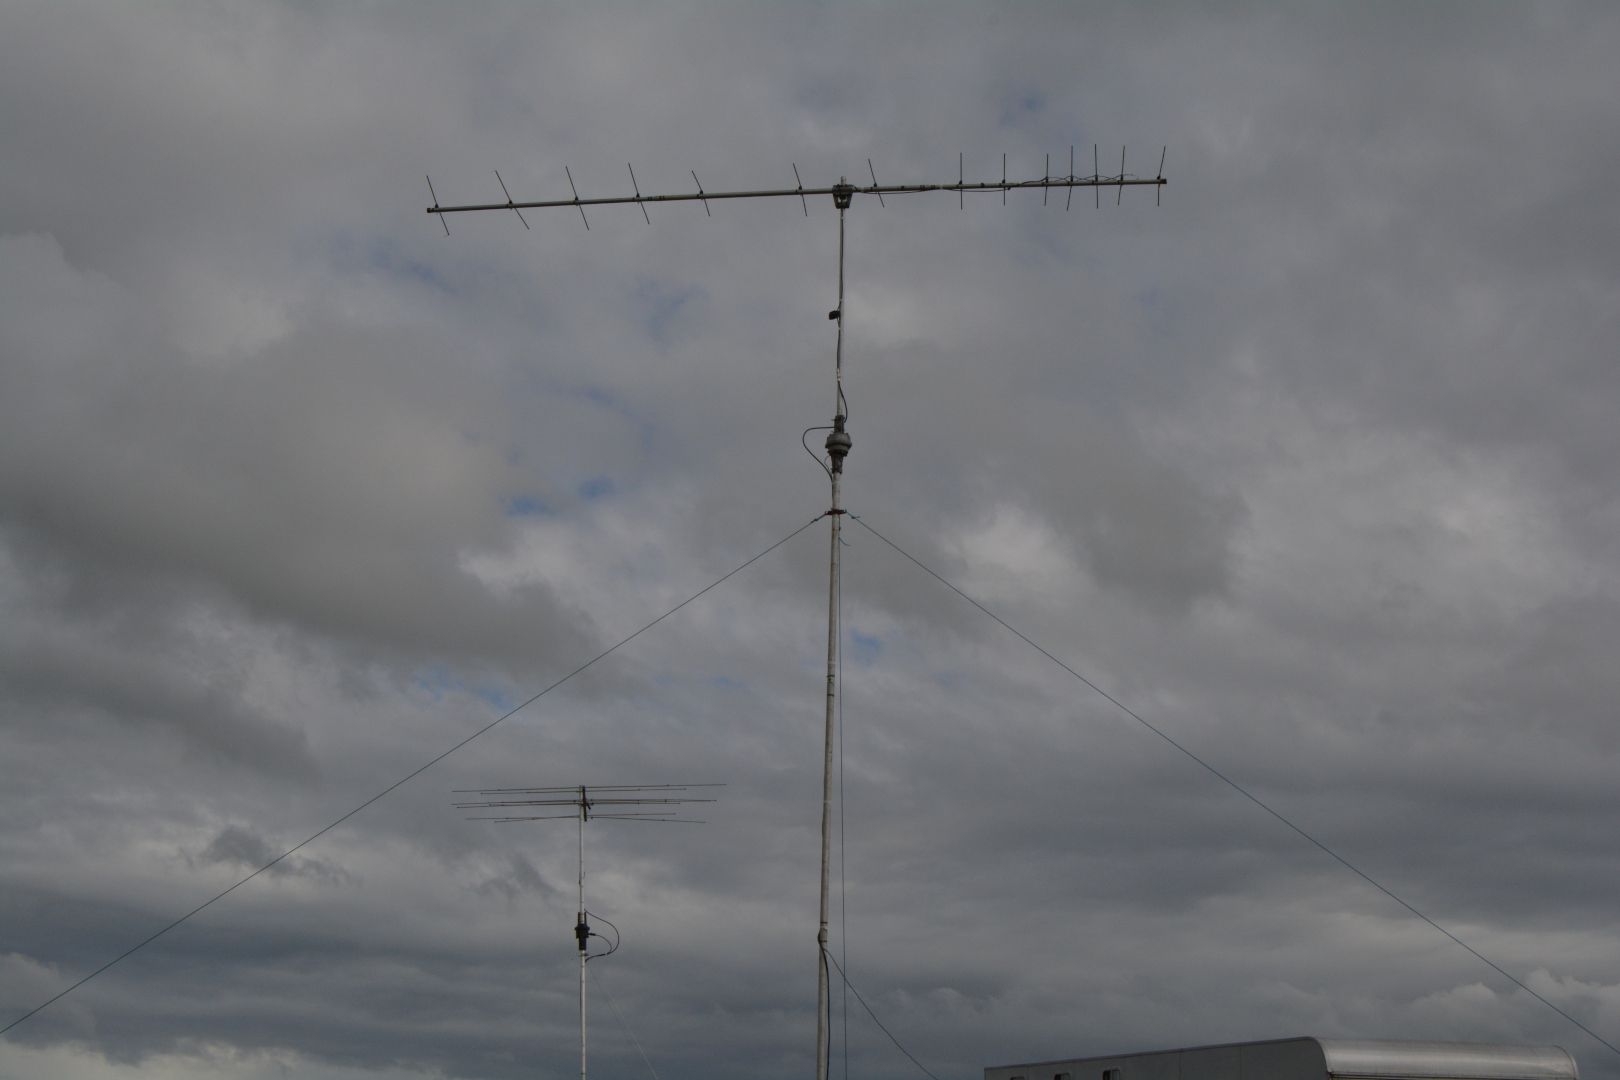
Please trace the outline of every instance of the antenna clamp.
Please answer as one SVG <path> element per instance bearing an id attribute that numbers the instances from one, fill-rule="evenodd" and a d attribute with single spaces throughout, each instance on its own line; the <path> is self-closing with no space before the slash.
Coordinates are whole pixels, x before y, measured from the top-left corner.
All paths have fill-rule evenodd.
<path id="1" fill-rule="evenodd" d="M 848 182 L 846 178 L 841 177 L 840 182 L 832 187 L 832 192 L 835 202 L 835 207 L 841 210 L 849 208 L 856 188 Z"/>
<path id="2" fill-rule="evenodd" d="M 827 437 L 824 445 L 832 463 L 832 472 L 841 473 L 844 459 L 851 449 L 852 439 L 844 430 L 845 418 L 842 414 L 835 417 L 834 429 Z"/>

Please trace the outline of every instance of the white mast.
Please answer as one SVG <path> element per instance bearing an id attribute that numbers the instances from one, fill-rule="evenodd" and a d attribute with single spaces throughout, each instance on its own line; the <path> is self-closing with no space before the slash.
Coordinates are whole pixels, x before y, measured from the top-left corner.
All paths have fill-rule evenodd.
<path id="1" fill-rule="evenodd" d="M 840 508 L 841 480 L 844 459 L 851 447 L 851 438 L 845 431 L 847 408 L 841 385 L 844 284 L 845 214 L 855 189 L 843 177 L 833 192 L 840 217 L 838 307 L 831 314 L 838 325 L 835 358 L 835 413 L 833 429 L 824 443 L 831 462 L 829 470 L 831 489 L 831 535 L 823 793 L 821 829 L 821 863 L 818 943 L 818 982 L 816 1080 L 827 1080 L 830 1021 L 830 985 L 827 950 L 828 944 L 833 757 L 834 751 L 839 631 L 839 595 L 841 515 L 845 512 Z"/>
<path id="2" fill-rule="evenodd" d="M 584 889 L 583 827 L 590 807 L 586 787 L 582 785 L 579 790 L 578 815 L 579 819 L 578 842 L 579 862 L 578 867 L 579 907 L 575 932 L 578 946 L 580 969 L 579 1005 L 580 1027 L 580 1080 L 586 1080 L 587 1063 L 586 966 L 588 960 L 587 945 L 590 932 L 586 917 Z"/>

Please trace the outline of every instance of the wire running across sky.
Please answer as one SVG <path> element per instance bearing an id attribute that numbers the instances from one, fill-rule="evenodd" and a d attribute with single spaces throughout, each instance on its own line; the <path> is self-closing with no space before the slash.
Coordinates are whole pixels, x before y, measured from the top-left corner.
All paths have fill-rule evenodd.
<path id="1" fill-rule="evenodd" d="M 1136 721 L 1280 822 L 1436 930 L 1607 1048 L 1620 1056 L 1620 1049 L 1459 938 L 1401 897 L 1357 867 L 1166 733 L 1017 629 L 945 578 L 890 540 L 857 516 L 850 514 L 850 518 L 884 543 L 1006 629 Z"/>
<path id="2" fill-rule="evenodd" d="M 1601 1036 L 1352 863 L 1106 691 L 854 514 L 850 519 L 1130 717 L 1317 848 L 1440 933 L 1602 1045 L 1620 1056 L 1620 1048 Z M 172 930 L 440 762 L 798 536 L 827 515 L 823 512 L 696 592 L 371 797 L 273 859 L 1 1028 L 0 1034 L 4 1034 Z M 856 991 L 856 998 L 895 1044 L 926 1074 L 927 1070 L 888 1032 Z M 845 986 L 854 992 L 839 964 L 827 953 Z"/>
<path id="3" fill-rule="evenodd" d="M 794 538 L 827 515 L 822 513 L 655 618 L 634 632 L 601 652 L 516 706 L 458 742 L 335 820 L 206 901 L 181 916 L 0 1029 L 0 1034 L 7 1032 L 151 943 L 341 824 L 551 692 Z"/>

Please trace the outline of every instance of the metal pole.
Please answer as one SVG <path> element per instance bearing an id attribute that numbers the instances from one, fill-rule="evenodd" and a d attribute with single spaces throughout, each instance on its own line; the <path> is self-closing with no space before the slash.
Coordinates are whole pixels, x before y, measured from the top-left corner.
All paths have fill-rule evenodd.
<path id="1" fill-rule="evenodd" d="M 840 494 L 843 463 L 852 443 L 845 430 L 846 412 L 841 383 L 844 285 L 845 214 L 853 190 L 845 182 L 833 193 L 840 214 L 839 277 L 838 307 L 834 316 L 838 324 L 835 359 L 836 407 L 833 431 L 827 436 L 826 447 L 831 463 L 831 542 L 829 584 L 828 655 L 826 697 L 819 926 L 818 935 L 818 998 L 816 1064 L 816 1080 L 827 1080 L 830 1019 L 830 984 L 827 952 L 829 918 L 831 805 L 836 705 L 836 677 L 839 634 L 838 615 L 841 515 Z"/>
<path id="2" fill-rule="evenodd" d="M 584 890 L 583 828 L 588 806 L 586 788 L 581 785 L 580 792 L 579 821 L 579 909 L 576 933 L 580 963 L 580 1074 L 581 1080 L 586 1080 L 587 1056 L 586 998 L 586 985 L 587 943 L 588 925 L 586 920 Z"/>

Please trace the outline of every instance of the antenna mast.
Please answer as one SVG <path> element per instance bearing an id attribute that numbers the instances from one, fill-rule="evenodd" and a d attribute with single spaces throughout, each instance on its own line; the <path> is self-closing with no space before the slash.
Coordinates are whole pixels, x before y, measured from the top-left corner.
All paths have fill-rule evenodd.
<path id="1" fill-rule="evenodd" d="M 606 952 L 592 954 L 588 952 L 589 938 L 607 939 L 591 930 L 585 900 L 584 823 L 591 819 L 702 824 L 698 821 L 675 818 L 675 809 L 632 811 L 623 807 L 653 805 L 671 807 L 687 803 L 716 801 L 712 799 L 673 797 L 645 797 L 642 792 L 683 792 L 691 788 L 708 788 L 724 786 L 719 784 L 568 787 L 501 789 L 456 792 L 497 798 L 487 801 L 455 803 L 457 809 L 573 808 L 567 813 L 546 813 L 523 815 L 498 815 L 468 819 L 504 823 L 539 820 L 578 819 L 578 871 L 579 905 L 574 933 L 579 954 L 580 1079 L 586 1080 L 587 1058 L 587 966 L 589 960 L 611 955 L 620 945 L 616 927 L 613 942 Z M 609 808 L 605 813 L 599 807 Z"/>
<path id="2" fill-rule="evenodd" d="M 443 220 L 450 213 L 574 206 L 584 219 L 584 206 L 636 204 L 646 217 L 648 203 L 701 201 L 710 217 L 710 201 L 799 196 L 808 215 L 806 195 L 832 195 L 839 214 L 838 306 L 828 316 L 837 323 L 835 354 L 835 413 L 831 426 L 805 430 L 830 430 L 824 444 L 827 460 L 816 459 L 826 471 L 831 484 L 828 642 L 819 903 L 816 1080 L 828 1080 L 830 1021 L 830 987 L 828 954 L 832 781 L 836 716 L 841 528 L 841 484 L 844 463 L 853 443 L 846 429 L 849 411 L 842 384 L 842 352 L 845 281 L 845 216 L 855 194 L 886 195 L 955 190 L 963 207 L 966 193 L 1001 192 L 1004 205 L 1007 191 L 1041 189 L 1044 203 L 1052 188 L 1067 188 L 1065 210 L 1070 209 L 1074 187 L 1097 188 L 1095 203 L 1100 209 L 1100 188 L 1117 187 L 1119 204 L 1125 186 L 1154 186 L 1157 200 L 1167 181 L 1163 174 L 1164 154 L 1155 178 L 1139 177 L 1125 172 L 1125 147 L 1121 155 L 1121 173 L 1111 176 L 1100 175 L 1098 149 L 1094 145 L 1094 173 L 1088 177 L 1074 174 L 1074 147 L 1070 153 L 1071 171 L 1067 176 L 1051 176 L 1049 154 L 1044 177 L 1022 181 L 1007 180 L 1005 154 L 1001 181 L 966 183 L 963 159 L 959 154 L 959 180 L 954 184 L 879 185 L 869 158 L 870 186 L 855 186 L 844 177 L 830 187 L 778 189 L 705 191 L 693 172 L 697 192 L 643 196 L 630 169 L 634 195 L 581 199 L 568 172 L 572 199 L 515 203 L 501 183 L 505 203 L 441 206 L 428 180 L 434 203 L 425 210 Z M 584 1079 L 584 937 L 581 937 L 581 1074 Z M 586 796 L 580 787 L 581 853 Z M 581 854 L 581 925 L 584 929 L 583 858 Z"/>

